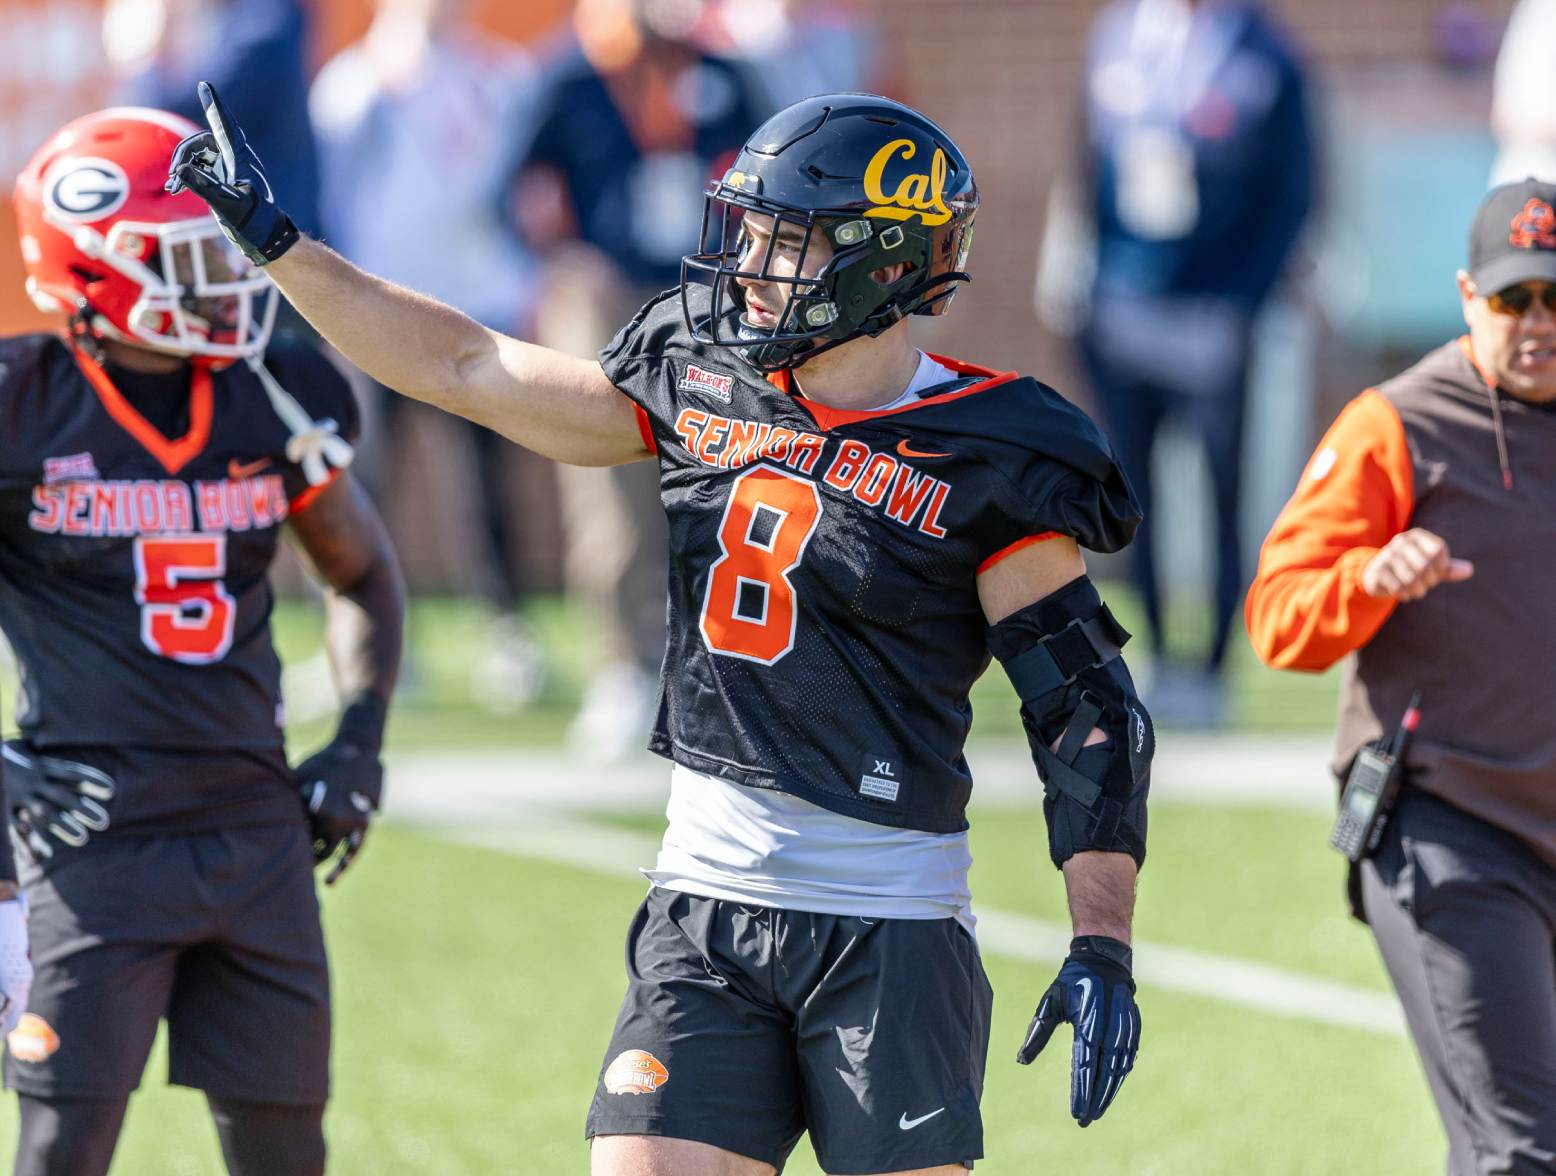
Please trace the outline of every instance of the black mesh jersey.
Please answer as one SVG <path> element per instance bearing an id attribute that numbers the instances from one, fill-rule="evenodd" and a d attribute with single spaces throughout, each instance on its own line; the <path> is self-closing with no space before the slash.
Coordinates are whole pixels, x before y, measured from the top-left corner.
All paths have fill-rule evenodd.
<path id="1" fill-rule="evenodd" d="M 1082 412 L 1041 382 L 941 360 L 967 377 L 924 394 L 918 402 L 887 412 L 846 412 L 812 404 L 769 382 L 732 352 L 695 343 L 685 325 L 678 293 L 655 298 L 600 355 L 607 376 L 639 407 L 641 425 L 657 451 L 670 534 L 668 648 L 651 749 L 689 767 L 752 787 L 782 789 L 837 812 L 887 825 L 941 832 L 961 830 L 971 783 L 962 748 L 972 720 L 967 692 L 989 661 L 975 580 L 980 567 L 1027 539 L 1057 531 L 1096 551 L 1125 546 L 1139 521 L 1138 508 L 1105 440 Z"/>
<path id="2" fill-rule="evenodd" d="M 0 624 L 19 658 L 21 688 L 15 716 L 23 734 L 42 748 L 70 749 L 123 775 L 155 760 L 162 774 L 209 777 L 211 764 L 226 764 L 226 781 L 190 780 L 184 792 L 221 806 L 225 791 L 284 770 L 280 668 L 268 628 L 273 598 L 267 577 L 283 522 L 316 492 L 286 453 L 289 434 L 252 370 L 240 363 L 212 373 L 196 371 L 183 401 L 158 395 L 159 421 L 148 420 L 152 401 L 125 394 L 106 373 L 51 334 L 0 339 Z M 342 435 L 353 435 L 359 418 L 349 386 L 329 362 L 308 347 L 276 345 L 266 366 L 314 420 L 334 419 Z M 163 781 L 120 779 L 124 817 L 171 813 L 187 803 Z M 163 795 L 137 797 L 142 785 Z M 127 749 L 159 752 L 136 758 Z"/>

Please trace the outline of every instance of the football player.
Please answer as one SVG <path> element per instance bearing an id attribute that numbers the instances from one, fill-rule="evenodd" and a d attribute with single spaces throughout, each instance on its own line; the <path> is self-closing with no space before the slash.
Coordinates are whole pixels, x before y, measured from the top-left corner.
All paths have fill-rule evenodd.
<path id="1" fill-rule="evenodd" d="M 202 194 L 231 238 L 329 339 L 386 385 L 475 419 L 559 460 L 592 465 L 656 458 L 671 538 L 668 651 L 652 748 L 673 761 L 667 829 L 648 895 L 628 932 L 628 986 L 587 1120 L 595 1173 L 772 1174 L 806 1130 L 828 1173 L 958 1172 L 982 1154 L 981 1098 L 990 1008 L 967 891 L 968 691 L 993 654 L 1014 680 L 1045 792 L 1049 852 L 1067 882 L 1076 939 L 1017 1053 L 1029 1063 L 1063 1021 L 1075 1026 L 1070 1109 L 1082 1127 L 1103 1114 L 1132 1065 L 1140 1032 L 1128 942 L 1154 735 L 1119 654 L 1126 637 L 1088 579 L 1080 548 L 1119 549 L 1138 525 L 1136 504 L 1102 436 L 1082 413 L 1038 381 L 918 351 L 907 316 L 944 313 L 962 282 L 978 195 L 968 163 L 946 133 L 916 111 L 880 97 L 841 94 L 804 100 L 763 124 L 706 198 L 702 249 L 685 260 L 681 287 L 653 299 L 595 361 L 574 359 L 486 330 L 453 310 L 364 273 L 298 231 L 277 207 L 241 134 L 206 87 L 208 131 L 183 142 L 170 165 L 170 187 Z"/>
<path id="2" fill-rule="evenodd" d="M 317 351 L 267 346 L 278 297 L 270 283 L 227 244 L 196 197 L 165 192 L 166 157 L 194 126 L 156 109 L 114 108 L 70 122 L 36 152 L 13 193 L 29 290 L 39 308 L 60 315 L 63 331 L 0 339 L 0 622 L 20 661 L 19 739 L 3 745 L 4 781 L 30 915 L 35 980 L 26 1017 L 9 1037 L 4 1079 L 21 1096 L 17 1173 L 104 1174 L 160 1020 L 168 1021 L 170 1081 L 205 1091 L 231 1173 L 322 1174 L 330 1028 L 329 983 L 312 868 L 330 859 L 332 881 L 357 852 L 381 792 L 380 742 L 400 651 L 404 592 L 382 523 L 346 470 L 358 416 L 347 383 Z M 284 755 L 280 667 L 270 634 L 270 569 L 285 524 L 326 584 L 326 635 L 345 707 L 335 739 L 293 771 Z"/>

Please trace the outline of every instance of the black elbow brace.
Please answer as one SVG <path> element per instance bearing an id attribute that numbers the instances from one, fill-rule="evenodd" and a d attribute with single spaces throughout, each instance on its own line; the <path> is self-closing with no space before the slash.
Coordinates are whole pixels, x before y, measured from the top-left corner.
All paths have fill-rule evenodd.
<path id="1" fill-rule="evenodd" d="M 1045 792 L 1044 809 L 1049 831 L 1050 853 L 1056 867 L 1083 850 L 1129 852 L 1139 866 L 1145 860 L 1146 804 L 1155 734 L 1120 653 L 1130 634 L 1115 620 L 1088 577 L 1083 576 L 995 624 L 988 631 L 989 650 L 1002 663 L 1022 702 L 1022 719 Z M 1101 728 L 1107 740 L 1088 747 L 1083 745 L 1092 728 Z"/>

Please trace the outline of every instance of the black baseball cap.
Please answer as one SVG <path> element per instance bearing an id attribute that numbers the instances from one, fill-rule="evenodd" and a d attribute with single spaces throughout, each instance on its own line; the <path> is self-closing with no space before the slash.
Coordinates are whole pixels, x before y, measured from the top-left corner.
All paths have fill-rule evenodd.
<path id="1" fill-rule="evenodd" d="M 1556 185 L 1531 178 L 1498 186 L 1487 193 L 1476 213 L 1469 236 L 1469 272 L 1479 294 L 1488 295 L 1529 279 L 1556 283 Z"/>

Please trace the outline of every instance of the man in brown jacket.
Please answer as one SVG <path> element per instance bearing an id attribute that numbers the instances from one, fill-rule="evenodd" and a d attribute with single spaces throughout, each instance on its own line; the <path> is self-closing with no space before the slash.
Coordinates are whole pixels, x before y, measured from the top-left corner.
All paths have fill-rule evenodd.
<path id="1" fill-rule="evenodd" d="M 1556 186 L 1530 180 L 1493 189 L 1483 201 L 1470 231 L 1470 268 L 1457 276 L 1468 334 L 1433 351 L 1412 368 L 1352 401 L 1328 431 L 1266 541 L 1246 606 L 1247 627 L 1260 658 L 1278 668 L 1321 670 L 1346 656 L 1334 769 L 1342 775 L 1363 744 L 1397 728 L 1413 691 L 1422 695 L 1420 724 L 1406 757 L 1406 785 L 1380 845 L 1359 871 L 1361 906 L 1401 1000 L 1450 1142 L 1450 1174 L 1556 1173 L 1556 607 Z"/>

